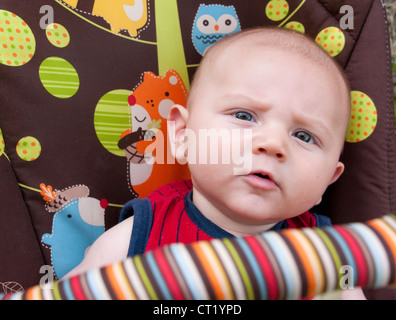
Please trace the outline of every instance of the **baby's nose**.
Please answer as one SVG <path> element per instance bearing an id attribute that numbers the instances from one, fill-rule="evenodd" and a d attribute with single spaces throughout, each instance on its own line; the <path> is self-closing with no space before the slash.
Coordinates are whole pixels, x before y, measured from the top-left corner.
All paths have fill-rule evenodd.
<path id="1" fill-rule="evenodd" d="M 272 156 L 280 160 L 284 161 L 287 155 L 285 142 L 283 136 L 279 133 L 271 132 L 272 131 L 262 134 L 258 135 L 254 138 L 253 147 L 253 152 L 256 154 L 267 154 L 268 156 Z"/>

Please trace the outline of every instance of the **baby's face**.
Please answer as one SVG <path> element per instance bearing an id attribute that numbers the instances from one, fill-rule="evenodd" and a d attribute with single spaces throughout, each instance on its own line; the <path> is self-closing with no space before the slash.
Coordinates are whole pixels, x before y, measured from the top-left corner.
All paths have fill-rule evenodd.
<path id="1" fill-rule="evenodd" d="M 259 53 L 251 51 L 245 54 L 245 58 L 236 56 L 225 57 L 228 62 L 213 66 L 211 75 L 200 78 L 190 109 L 187 128 L 198 136 L 202 129 L 228 131 L 241 132 L 242 136 L 248 137 L 251 131 L 251 143 L 249 149 L 244 148 L 250 144 L 242 139 L 232 139 L 232 150 L 243 150 L 246 156 L 244 166 L 248 171 L 236 173 L 241 165 L 224 163 L 220 157 L 218 164 L 189 163 L 194 189 L 194 202 L 208 218 L 224 215 L 230 220 L 250 225 L 271 224 L 287 218 L 301 214 L 320 202 L 321 197 L 328 185 L 335 181 L 343 171 L 343 165 L 338 161 L 344 139 L 348 112 L 345 106 L 346 93 L 334 82 L 338 79 L 326 73 L 324 69 L 297 55 L 292 55 L 275 49 Z M 203 152 L 201 148 L 195 152 Z"/>

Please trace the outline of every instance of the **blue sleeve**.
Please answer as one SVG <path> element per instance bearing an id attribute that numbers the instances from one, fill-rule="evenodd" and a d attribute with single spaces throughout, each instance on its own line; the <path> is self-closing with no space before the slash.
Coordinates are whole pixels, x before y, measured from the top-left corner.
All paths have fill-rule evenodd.
<path id="1" fill-rule="evenodd" d="M 152 209 L 150 201 L 146 198 L 147 199 L 136 199 L 132 200 L 125 205 L 121 211 L 119 220 L 120 222 L 132 216 L 134 216 L 132 231 L 128 253 L 128 257 L 133 256 L 137 254 L 143 254 L 145 250 L 152 226 L 153 216 Z"/>
<path id="2" fill-rule="evenodd" d="M 320 227 L 331 226 L 332 224 L 330 218 L 329 218 L 326 216 L 314 213 L 312 214 L 315 216 L 317 223 L 317 225 L 315 226 Z"/>

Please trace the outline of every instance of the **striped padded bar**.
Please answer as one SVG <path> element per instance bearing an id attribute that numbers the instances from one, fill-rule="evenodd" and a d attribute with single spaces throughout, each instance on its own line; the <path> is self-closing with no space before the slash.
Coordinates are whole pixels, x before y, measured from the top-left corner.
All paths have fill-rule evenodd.
<path id="1" fill-rule="evenodd" d="M 290 229 L 277 232 L 273 231 L 254 236 L 197 242 L 189 245 L 173 244 L 142 255 L 135 256 L 100 269 L 95 269 L 69 279 L 55 282 L 52 289 L 43 289 L 38 286 L 5 297 L 5 299 L 25 300 L 60 299 L 223 299 L 299 299 L 338 289 L 348 274 L 351 285 L 366 288 L 378 288 L 396 284 L 396 217 L 392 214 L 363 223 L 353 223 L 321 228 Z M 346 274 L 344 268 L 349 268 Z"/>

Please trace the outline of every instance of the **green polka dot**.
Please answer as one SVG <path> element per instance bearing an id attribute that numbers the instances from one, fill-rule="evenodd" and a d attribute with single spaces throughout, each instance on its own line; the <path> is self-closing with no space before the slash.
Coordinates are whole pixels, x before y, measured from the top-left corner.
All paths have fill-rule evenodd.
<path id="1" fill-rule="evenodd" d="M 36 46 L 36 41 L 33 32 L 23 19 L 11 12 L 4 10 L 0 10 L 0 63 L 9 66 L 22 66 L 30 61 L 34 57 Z"/>
<path id="2" fill-rule="evenodd" d="M 296 31 L 301 33 L 305 33 L 305 29 L 302 23 L 295 21 L 291 21 L 285 25 L 285 28 Z"/>
<path id="3" fill-rule="evenodd" d="M 377 110 L 371 98 L 366 94 L 360 91 L 351 91 L 351 116 L 348 129 L 346 136 L 345 141 L 353 143 L 355 142 L 359 142 L 368 138 L 372 134 L 375 129 L 377 121 Z"/>
<path id="4" fill-rule="evenodd" d="M 39 142 L 36 138 L 29 136 L 28 136 L 19 140 L 17 144 L 16 149 L 18 155 L 22 160 L 29 161 L 33 161 L 37 159 L 40 156 L 41 152 L 41 146 Z"/>
<path id="5" fill-rule="evenodd" d="M 339 54 L 343 49 L 345 45 L 345 37 L 341 29 L 340 29 L 336 27 L 327 27 L 318 33 L 315 40 L 323 49 L 329 53 L 331 57 L 333 57 Z"/>
<path id="6" fill-rule="evenodd" d="M 275 21 L 279 21 L 285 18 L 287 15 L 289 11 L 289 5 L 287 1 L 283 0 L 271 0 L 267 5 L 265 11 L 266 15 L 270 20 Z"/>
<path id="7" fill-rule="evenodd" d="M 5 144 L 1 129 L 0 130 L 0 157 L 4 152 L 5 148 Z"/>
<path id="8" fill-rule="evenodd" d="M 98 138 L 104 148 L 115 155 L 125 157 L 125 151 L 118 148 L 118 142 L 120 139 L 123 132 L 131 129 L 130 116 L 130 107 L 128 103 L 128 97 L 132 91 L 120 89 L 111 91 L 102 96 L 96 107 L 94 115 L 94 126 Z"/>
<path id="9" fill-rule="evenodd" d="M 79 87 L 79 77 L 77 72 L 73 66 L 69 62 L 62 58 L 56 57 L 49 57 L 42 62 L 39 68 L 39 76 L 42 83 L 44 87 L 49 93 L 58 98 L 69 98 L 73 96 L 77 91 Z"/>
<path id="10" fill-rule="evenodd" d="M 69 44 L 70 40 L 70 36 L 66 28 L 60 24 L 56 23 L 51 23 L 53 24 L 48 25 L 46 29 L 46 34 L 47 38 L 51 44 L 57 47 L 62 48 L 66 47 Z"/>

